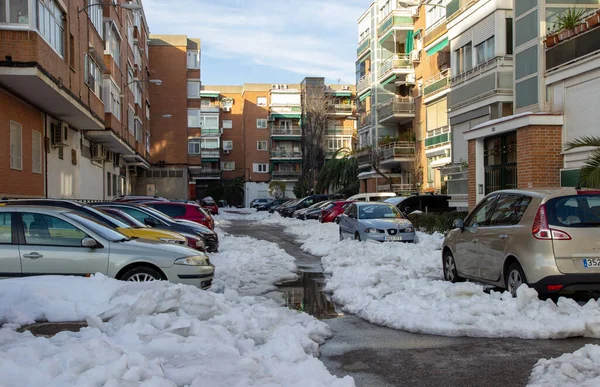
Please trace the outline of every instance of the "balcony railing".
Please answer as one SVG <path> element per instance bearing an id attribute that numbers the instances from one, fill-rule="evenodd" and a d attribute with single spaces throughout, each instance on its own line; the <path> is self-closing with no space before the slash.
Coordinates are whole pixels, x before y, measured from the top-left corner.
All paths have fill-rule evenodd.
<path id="1" fill-rule="evenodd" d="M 397 158 L 411 158 L 415 156 L 415 142 L 411 141 L 403 141 L 399 142 L 396 142 L 384 145 L 379 147 L 379 156 L 382 161 L 389 160 Z"/>
<path id="2" fill-rule="evenodd" d="M 371 73 L 367 73 L 360 78 L 357 84 L 357 93 L 361 93 L 367 89 L 369 89 L 371 85 Z"/>
<path id="3" fill-rule="evenodd" d="M 423 39 L 423 45 L 428 46 L 441 36 L 447 32 L 447 28 L 446 21 L 444 20 L 438 23 L 432 28 L 426 30 Z"/>
<path id="4" fill-rule="evenodd" d="M 210 136 L 221 135 L 222 133 L 222 129 L 218 128 L 201 128 L 201 136 Z"/>
<path id="5" fill-rule="evenodd" d="M 396 27 L 404 27 L 408 29 L 413 29 L 413 20 L 409 10 L 402 10 L 394 10 L 387 16 L 383 19 L 378 28 L 378 37 L 380 38 L 386 34 L 391 28 Z"/>
<path id="6" fill-rule="evenodd" d="M 369 34 L 367 34 L 365 38 L 359 42 L 359 44 L 357 50 L 357 57 L 359 57 L 364 53 L 366 52 L 369 47 L 370 49 L 370 43 Z"/>
<path id="7" fill-rule="evenodd" d="M 201 105 L 201 109 L 200 107 L 201 112 L 214 113 L 214 112 L 219 113 L 220 111 L 220 104 L 212 104 L 208 105 Z"/>
<path id="8" fill-rule="evenodd" d="M 272 113 L 301 113 L 302 110 L 300 104 L 279 103 L 275 103 L 270 105 L 271 114 Z"/>
<path id="9" fill-rule="evenodd" d="M 397 193 L 410 193 L 414 192 L 415 188 L 416 187 L 412 184 L 405 183 L 403 184 L 394 183 L 391 185 L 392 191 L 392 192 Z M 384 185 L 378 185 L 377 188 L 377 192 L 389 192 L 390 188 L 390 184 L 386 184 Z"/>
<path id="10" fill-rule="evenodd" d="M 600 28 L 596 27 L 592 31 L 577 35 L 570 39 L 551 47 L 546 50 L 546 67 L 547 71 L 551 71 L 560 67 L 589 56 L 600 51 Z"/>
<path id="11" fill-rule="evenodd" d="M 204 158 L 219 158 L 220 156 L 220 150 L 216 149 L 201 149 L 201 157 Z"/>
<path id="12" fill-rule="evenodd" d="M 425 147 L 429 147 L 444 143 L 446 143 L 450 141 L 450 135 L 447 131 L 447 133 L 444 133 L 432 136 L 425 139 Z"/>
<path id="13" fill-rule="evenodd" d="M 222 172 L 223 171 L 219 168 L 203 168 L 195 173 L 198 175 L 203 176 L 209 176 L 220 175 Z"/>
<path id="14" fill-rule="evenodd" d="M 333 136 L 337 135 L 339 136 L 343 135 L 350 136 L 355 134 L 355 129 L 352 127 L 347 127 L 339 125 L 335 125 L 335 126 L 331 128 L 327 128 L 326 133 L 326 135 L 330 135 Z"/>
<path id="15" fill-rule="evenodd" d="M 271 135 L 274 136 L 301 136 L 302 134 L 302 130 L 300 126 L 289 126 L 287 127 L 272 127 L 271 130 Z"/>
<path id="16" fill-rule="evenodd" d="M 395 115 L 403 115 L 410 116 L 415 114 L 415 103 L 413 97 L 402 97 L 400 98 L 394 98 L 388 102 L 380 104 L 377 107 L 378 112 L 380 121 Z"/>
<path id="17" fill-rule="evenodd" d="M 408 71 L 412 71 L 414 68 L 411 60 L 410 59 L 410 54 L 404 53 L 398 53 L 385 60 L 381 66 L 380 73 L 380 79 L 395 70 L 401 71 L 403 70 Z"/>
<path id="18" fill-rule="evenodd" d="M 470 7 L 478 1 L 476 0 L 451 0 L 446 7 L 446 16 L 447 22 L 449 22 L 457 17 L 465 11 Z"/>
<path id="19" fill-rule="evenodd" d="M 365 149 L 361 151 L 358 151 L 356 155 L 358 164 L 359 166 L 364 165 L 371 164 L 372 160 L 372 150 L 370 149 Z"/>
<path id="20" fill-rule="evenodd" d="M 355 107 L 355 105 L 353 104 L 332 104 L 335 112 L 339 112 L 339 111 L 347 113 L 348 112 L 352 112 L 352 111 Z"/>
<path id="21" fill-rule="evenodd" d="M 450 86 L 450 69 L 447 69 L 426 80 L 424 84 L 424 98 L 435 93 L 448 89 Z"/>
<path id="22" fill-rule="evenodd" d="M 362 128 L 371 125 L 371 112 L 367 112 L 369 113 L 362 113 L 360 117 L 360 128 Z"/>
<path id="23" fill-rule="evenodd" d="M 274 178 L 294 177 L 298 178 L 301 175 L 301 171 L 291 170 L 273 170 L 272 174 Z"/>
<path id="24" fill-rule="evenodd" d="M 293 159 L 302 158 L 302 152 L 298 151 L 290 151 L 285 150 L 281 151 L 272 151 L 271 154 L 271 158 L 288 158 Z"/>

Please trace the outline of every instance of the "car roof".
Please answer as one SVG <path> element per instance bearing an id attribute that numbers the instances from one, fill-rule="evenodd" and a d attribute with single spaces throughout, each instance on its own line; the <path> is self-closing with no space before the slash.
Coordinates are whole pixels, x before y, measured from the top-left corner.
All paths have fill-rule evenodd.
<path id="1" fill-rule="evenodd" d="M 393 204 L 385 202 L 375 201 L 368 202 L 362 201 L 357 201 L 356 204 L 358 206 L 371 206 L 375 205 L 384 206 L 390 206 L 395 207 Z"/>
<path id="2" fill-rule="evenodd" d="M 495 191 L 488 195 L 501 193 L 514 194 L 525 195 L 532 196 L 544 199 L 550 199 L 556 197 L 570 195 L 575 195 L 579 192 L 575 188 L 569 187 L 557 187 L 553 188 L 547 188 L 525 189 L 511 189 Z"/>
<path id="3" fill-rule="evenodd" d="M 20 205 L 2 206 L 0 203 L 0 212 L 15 212 L 30 211 L 34 210 L 35 211 L 39 211 L 51 213 L 60 213 L 73 212 L 73 210 L 68 208 L 51 206 L 35 205 Z"/>

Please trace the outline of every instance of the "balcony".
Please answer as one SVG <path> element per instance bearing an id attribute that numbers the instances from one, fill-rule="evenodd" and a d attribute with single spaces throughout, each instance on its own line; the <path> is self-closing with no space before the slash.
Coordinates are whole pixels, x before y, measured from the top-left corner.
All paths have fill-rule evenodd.
<path id="1" fill-rule="evenodd" d="M 391 30 L 396 28 L 400 29 L 413 30 L 413 20 L 409 10 L 393 10 L 390 14 L 383 19 L 379 25 L 378 30 L 378 38 L 381 39 Z"/>
<path id="2" fill-rule="evenodd" d="M 451 0 L 446 7 L 446 15 L 447 23 L 454 19 L 460 15 L 470 7 L 476 3 L 477 3 L 477 0 Z"/>
<path id="3" fill-rule="evenodd" d="M 359 169 L 363 169 L 371 166 L 372 160 L 372 150 L 369 146 L 367 148 L 357 151 L 356 155 Z"/>
<path id="4" fill-rule="evenodd" d="M 426 47 L 442 36 L 447 33 L 447 25 L 445 19 L 436 25 L 432 28 L 426 30 L 423 39 L 423 45 Z"/>
<path id="5" fill-rule="evenodd" d="M 300 151 L 277 150 L 276 150 L 271 152 L 271 159 L 278 160 L 301 160 L 302 158 L 302 152 Z"/>
<path id="6" fill-rule="evenodd" d="M 392 164 L 403 162 L 411 162 L 415 160 L 415 142 L 411 141 L 401 141 L 380 146 L 378 149 L 379 156 L 381 165 Z"/>
<path id="7" fill-rule="evenodd" d="M 497 57 L 474 68 L 452 78 L 451 82 L 452 92 L 448 94 L 448 106 L 451 112 L 468 105 L 486 98 L 502 95 L 507 97 L 512 101 L 513 89 L 513 60 L 512 56 Z"/>
<path id="8" fill-rule="evenodd" d="M 371 125 L 371 118 L 372 120 L 371 112 L 366 112 L 368 113 L 363 113 L 360 115 L 359 126 L 360 129 L 367 127 Z"/>
<path id="9" fill-rule="evenodd" d="M 357 57 L 359 58 L 361 57 L 370 50 L 370 39 L 368 33 L 364 39 L 360 41 L 357 50 Z"/>
<path id="10" fill-rule="evenodd" d="M 300 126 L 288 126 L 286 127 L 271 127 L 271 138 L 275 139 L 288 140 L 300 139 L 302 135 L 302 130 Z"/>
<path id="11" fill-rule="evenodd" d="M 330 128 L 327 128 L 326 133 L 327 136 L 353 136 L 357 133 L 353 127 L 348 127 L 341 125 L 336 125 Z"/>
<path id="12" fill-rule="evenodd" d="M 340 115 L 352 115 L 356 106 L 353 104 L 332 104 L 332 109 L 333 107 L 331 114 Z"/>
<path id="13" fill-rule="evenodd" d="M 216 149 L 201 149 L 201 157 L 203 161 L 218 161 L 220 158 L 220 150 Z"/>
<path id="14" fill-rule="evenodd" d="M 212 103 L 208 105 L 201 105 L 200 111 L 203 113 L 219 113 L 220 111 L 220 104 Z"/>
<path id="15" fill-rule="evenodd" d="M 450 142 L 450 134 L 451 133 L 447 132 L 445 133 L 439 134 L 428 137 L 425 140 L 425 147 L 432 147 L 437 145 L 446 143 Z M 447 126 L 446 129 L 448 129 Z"/>
<path id="16" fill-rule="evenodd" d="M 284 180 L 298 180 L 301 174 L 301 172 L 297 170 L 287 170 L 283 169 L 285 170 L 273 170 L 272 173 L 272 177 L 273 179 Z"/>
<path id="17" fill-rule="evenodd" d="M 424 98 L 430 97 L 438 93 L 449 89 L 451 84 L 450 79 L 450 69 L 447 69 L 430 78 L 425 81 L 423 94 Z"/>
<path id="18" fill-rule="evenodd" d="M 586 33 L 577 35 L 570 39 L 551 47 L 546 50 L 546 66 L 547 72 L 553 71 L 563 66 L 589 56 L 592 54 L 600 52 L 600 27 L 596 27 L 596 28 Z"/>
<path id="19" fill-rule="evenodd" d="M 220 136 L 222 133 L 222 129 L 218 128 L 201 128 L 201 136 L 209 136 L 213 137 L 216 136 Z"/>
<path id="20" fill-rule="evenodd" d="M 410 59 L 410 54 L 404 53 L 397 53 L 383 62 L 381 66 L 380 71 L 379 83 L 383 83 L 390 74 L 408 74 L 414 72 L 414 68 L 411 60 Z"/>
<path id="21" fill-rule="evenodd" d="M 371 86 L 371 73 L 367 73 L 360 78 L 357 84 L 357 93 L 360 94 L 368 90 L 370 90 Z"/>
<path id="22" fill-rule="evenodd" d="M 391 186 L 392 190 L 391 192 L 393 192 L 397 194 L 410 194 L 414 192 L 416 187 L 412 184 L 404 183 L 393 183 Z M 388 184 L 384 184 L 386 185 L 378 185 L 377 188 L 377 192 L 390 192 L 390 185 Z"/>
<path id="23" fill-rule="evenodd" d="M 379 120 L 379 124 L 390 123 L 405 123 L 415 118 L 415 103 L 413 97 L 396 97 L 389 101 L 378 105 L 377 108 Z"/>
<path id="24" fill-rule="evenodd" d="M 195 179 L 213 180 L 221 178 L 222 170 L 219 168 L 207 167 L 203 165 L 197 165 L 193 166 L 191 165 L 188 167 L 190 176 Z"/>

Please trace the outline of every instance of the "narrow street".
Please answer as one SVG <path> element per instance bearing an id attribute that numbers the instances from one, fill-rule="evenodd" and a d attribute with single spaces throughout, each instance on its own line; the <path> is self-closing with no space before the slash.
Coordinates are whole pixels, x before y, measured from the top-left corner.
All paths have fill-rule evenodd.
<path id="1" fill-rule="evenodd" d="M 321 359 L 330 371 L 337 376 L 349 375 L 354 377 L 357 386 L 437 386 L 444 385 L 477 386 L 526 386 L 533 365 L 541 358 L 555 357 L 567 352 L 573 352 L 588 343 L 600 344 L 600 340 L 580 338 L 560 340 L 480 339 L 460 337 L 447 337 L 409 333 L 372 324 L 352 315 L 343 315 L 341 309 L 329 301 L 327 296 L 320 291 L 325 279 L 319 258 L 303 252 L 292 236 L 286 234 L 277 226 L 254 225 L 248 221 L 233 221 L 226 231 L 234 235 L 244 235 L 276 243 L 289 254 L 296 258 L 300 277 L 296 282 L 283 284 L 279 287 L 290 306 L 304 311 L 326 322 L 334 333 L 334 337 L 321 347 Z"/>

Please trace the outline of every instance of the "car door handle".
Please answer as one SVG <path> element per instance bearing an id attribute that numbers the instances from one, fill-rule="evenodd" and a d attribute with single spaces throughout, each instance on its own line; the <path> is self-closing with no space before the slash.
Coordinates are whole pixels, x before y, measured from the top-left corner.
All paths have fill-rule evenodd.
<path id="1" fill-rule="evenodd" d="M 508 238 L 508 235 L 502 234 L 504 235 L 500 235 L 499 238 L 499 239 L 503 240 Z"/>
<path id="2" fill-rule="evenodd" d="M 27 254 L 22 255 L 24 256 L 23 257 L 31 259 L 38 259 L 43 257 L 44 256 L 36 252 L 33 253 Z"/>

